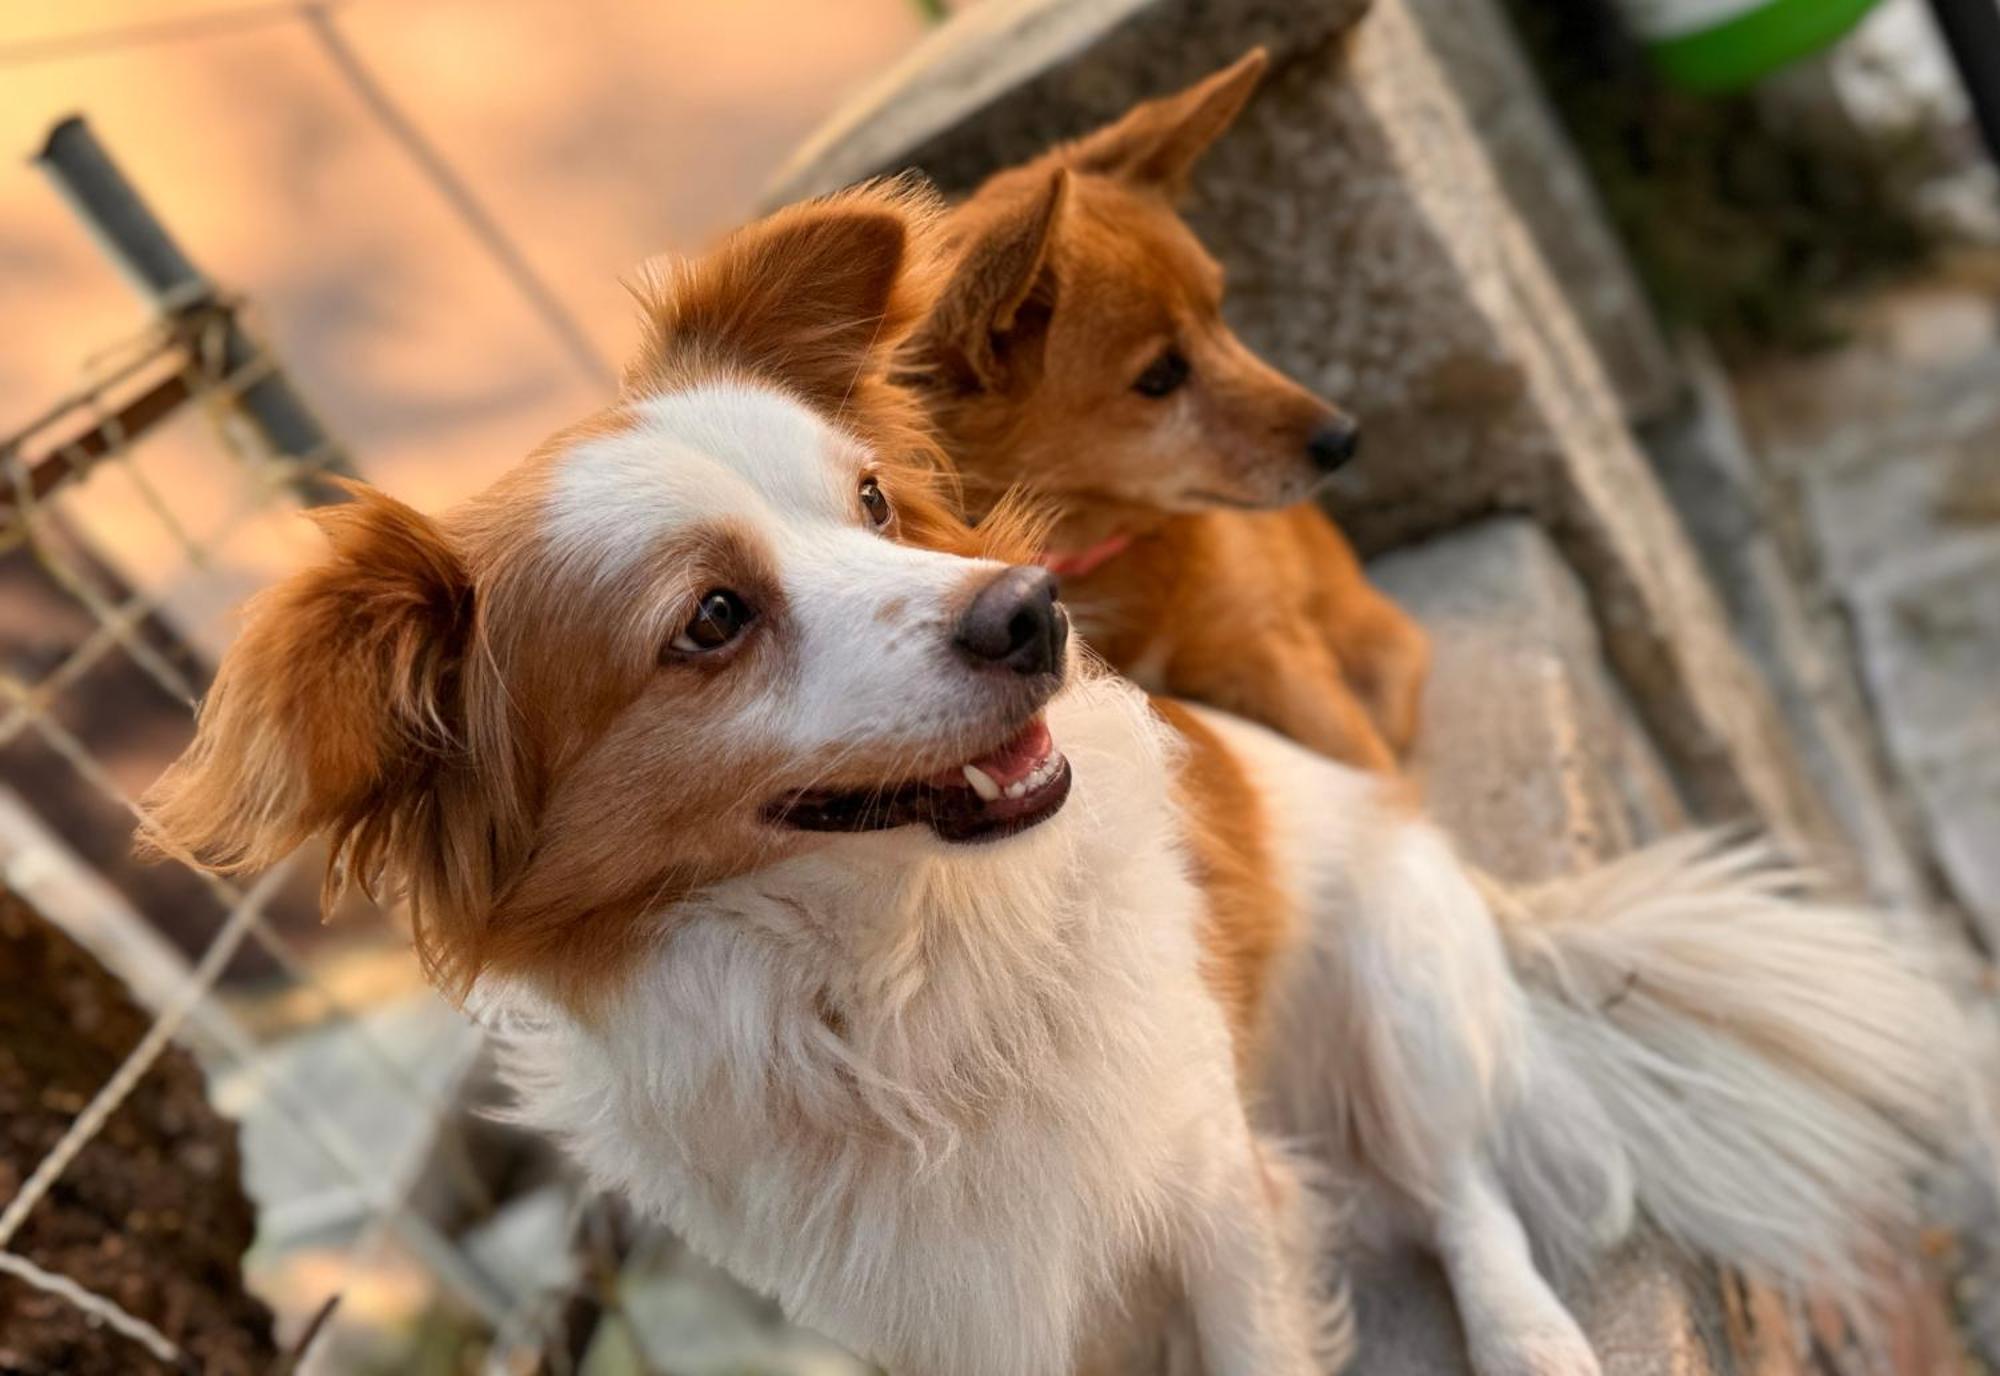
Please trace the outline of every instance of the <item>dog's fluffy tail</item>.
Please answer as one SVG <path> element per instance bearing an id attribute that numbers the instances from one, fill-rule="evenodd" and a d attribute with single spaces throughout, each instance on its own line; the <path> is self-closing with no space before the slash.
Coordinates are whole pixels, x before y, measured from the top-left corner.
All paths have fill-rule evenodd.
<path id="1" fill-rule="evenodd" d="M 1863 1302 L 1881 1281 L 1892 1248 L 1907 1247 L 1915 1209 L 1911 1178 L 1943 1143 L 1962 1085 L 1964 1035 L 1953 1003 L 1920 954 L 1900 949 L 1873 915 L 1800 897 L 1801 875 L 1775 862 L 1768 849 L 1697 834 L 1654 845 L 1587 874 L 1495 901 L 1513 966 L 1530 999 L 1530 1073 L 1500 1135 L 1500 1162 L 1522 1212 L 1557 1265 L 1579 1261 L 1629 1223 L 1634 1205 L 1681 1245 L 1791 1289 Z"/>

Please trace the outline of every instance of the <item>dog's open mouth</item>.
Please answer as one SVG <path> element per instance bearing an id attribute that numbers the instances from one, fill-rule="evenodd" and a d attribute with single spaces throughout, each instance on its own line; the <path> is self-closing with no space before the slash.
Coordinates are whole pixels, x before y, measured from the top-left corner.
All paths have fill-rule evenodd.
<path id="1" fill-rule="evenodd" d="M 766 814 L 775 823 L 803 830 L 857 832 L 924 824 L 947 842 L 988 841 L 1021 832 L 1053 816 L 1063 806 L 1072 785 L 1068 760 L 1056 749 L 1045 720 L 1038 714 L 1009 741 L 987 754 L 919 780 L 860 789 L 813 789 L 793 794 L 771 805 Z"/>

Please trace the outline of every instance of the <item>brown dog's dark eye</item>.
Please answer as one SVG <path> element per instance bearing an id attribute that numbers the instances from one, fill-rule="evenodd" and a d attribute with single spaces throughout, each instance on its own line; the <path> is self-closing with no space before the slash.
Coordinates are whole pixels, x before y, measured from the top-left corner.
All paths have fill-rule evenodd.
<path id="1" fill-rule="evenodd" d="M 704 654 L 721 648 L 735 640 L 754 618 L 754 614 L 737 594 L 727 589 L 716 589 L 705 595 L 695 615 L 670 642 L 670 649 L 684 655 Z"/>
<path id="2" fill-rule="evenodd" d="M 1134 384 L 1134 390 L 1150 398 L 1162 398 L 1173 392 L 1185 382 L 1191 369 L 1184 356 L 1176 349 L 1168 347 L 1139 377 Z"/>
<path id="3" fill-rule="evenodd" d="M 876 479 L 872 477 L 863 480 L 859 489 L 860 502 L 871 523 L 878 528 L 885 526 L 890 520 L 892 512 L 889 502 Z"/>

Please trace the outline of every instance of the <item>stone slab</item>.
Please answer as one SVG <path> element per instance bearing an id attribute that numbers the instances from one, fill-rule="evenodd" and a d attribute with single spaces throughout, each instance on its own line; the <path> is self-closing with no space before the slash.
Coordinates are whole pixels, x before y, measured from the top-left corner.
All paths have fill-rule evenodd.
<path id="1" fill-rule="evenodd" d="M 1748 1366 L 1733 1353 L 1715 1278 L 1700 1274 L 1656 1242 L 1645 1241 L 1607 1263 L 1592 1287 L 1564 1296 L 1590 1336 L 1605 1376 L 1781 1376 L 1798 1371 L 1795 1365 Z M 1353 1376 L 1457 1376 L 1470 1370 L 1463 1355 L 1464 1335 L 1444 1278 L 1433 1263 L 1409 1250 L 1369 1257 L 1356 1272 L 1359 1356 L 1351 1369 Z"/>
<path id="2" fill-rule="evenodd" d="M 765 193 L 767 205 L 780 205 L 910 165 L 921 167 L 948 192 L 963 193 L 992 171 L 1122 114 L 1133 102 L 1186 85 L 1261 44 L 1279 64 L 1322 47 L 1357 22 L 1370 0 L 1323 0 L 1307 6 L 1284 0 L 1233 0 L 1161 5 L 1154 0 L 985 0 L 958 12 L 824 123 L 778 168 Z M 1145 73 L 1146 90 L 1133 86 L 1133 73 Z"/>
<path id="3" fill-rule="evenodd" d="M 2000 748 L 2000 528 L 1982 539 L 1916 550 L 1848 589 L 1871 689 L 1882 704 L 1890 741 L 1900 756 L 1911 761 L 1941 757 L 1984 746 Z"/>
<path id="4" fill-rule="evenodd" d="M 1767 366 L 1739 380 L 1739 392 L 1760 461 L 1777 493 L 1792 495 L 1795 551 L 1794 562 L 1813 595 L 1838 615 L 1849 664 L 1863 686 L 1875 734 L 1920 823 L 1918 836 L 1944 891 L 1964 909 L 1989 952 L 2000 944 L 2000 655 L 2000 507 L 1992 500 L 1993 473 L 2000 472 L 2000 313 L 1988 286 L 1944 280 L 1888 289 L 1852 307 L 1850 340 L 1832 355 Z"/>
<path id="5" fill-rule="evenodd" d="M 1938 858 L 1958 894 L 1977 917 L 1987 949 L 2000 945 L 2000 879 L 2000 758 L 2000 749 L 1990 742 L 1980 751 L 1956 757 L 1942 757 L 1925 761 L 1914 769 L 1923 814 L 1935 830 Z"/>
<path id="6" fill-rule="evenodd" d="M 2000 531 L 1976 544 L 1953 545 L 1903 559 L 1847 590 L 1864 672 L 1882 713 L 1887 739 L 1917 796 L 1951 889 L 1980 923 L 1990 950 L 2000 942 L 2000 753 Z"/>

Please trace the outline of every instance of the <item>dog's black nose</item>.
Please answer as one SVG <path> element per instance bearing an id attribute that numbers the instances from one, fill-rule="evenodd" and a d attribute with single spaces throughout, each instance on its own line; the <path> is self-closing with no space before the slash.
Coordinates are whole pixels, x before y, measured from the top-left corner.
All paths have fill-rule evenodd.
<path id="1" fill-rule="evenodd" d="M 976 661 L 1005 667 L 1021 675 L 1047 674 L 1061 667 L 1068 631 L 1067 615 L 1057 603 L 1057 581 L 1046 569 L 1019 565 L 1006 569 L 977 594 L 958 621 L 954 642 Z"/>
<path id="2" fill-rule="evenodd" d="M 1330 474 L 1341 468 L 1358 453 L 1360 440 L 1359 427 L 1351 418 L 1339 416 L 1320 425 L 1307 439 L 1306 448 L 1313 463 L 1320 472 Z"/>

